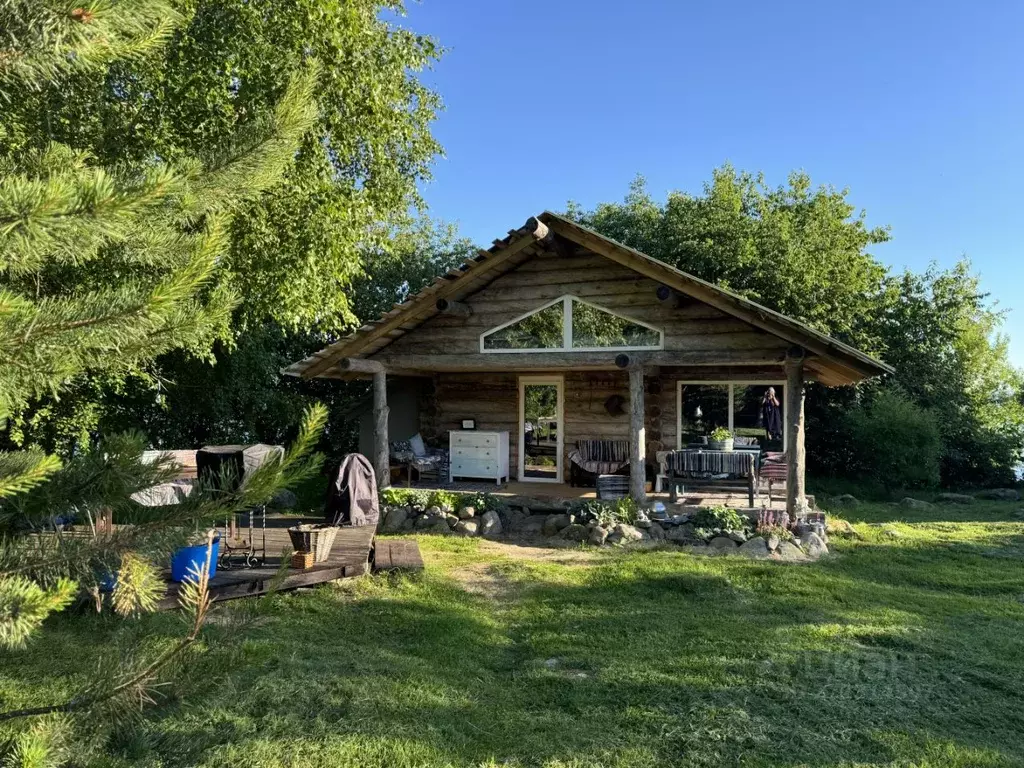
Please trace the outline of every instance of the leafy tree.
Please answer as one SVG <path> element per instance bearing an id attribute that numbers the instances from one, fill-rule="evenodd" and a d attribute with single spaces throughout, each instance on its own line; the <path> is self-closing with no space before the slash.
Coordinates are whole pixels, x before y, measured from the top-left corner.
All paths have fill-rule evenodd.
<path id="1" fill-rule="evenodd" d="M 1008 363 L 1006 339 L 998 333 L 1002 317 L 981 291 L 966 261 L 945 272 L 932 268 L 922 274 L 893 275 L 869 253 L 870 246 L 888 240 L 887 229 L 867 227 L 864 214 L 848 203 L 846 191 L 813 187 L 805 173 L 792 173 L 786 186 L 768 189 L 761 178 L 726 167 L 716 170 L 700 196 L 673 191 L 664 204 L 651 198 L 641 178 L 634 182 L 623 203 L 604 203 L 587 212 L 572 204 L 568 213 L 584 224 L 688 272 L 723 285 L 885 359 L 896 368 L 896 375 L 855 387 L 835 389 L 810 386 L 807 402 L 808 467 L 821 474 L 849 474 L 862 464 L 862 455 L 876 448 L 853 435 L 849 415 L 871 407 L 879 392 L 890 388 L 936 420 L 941 438 L 941 479 L 947 485 L 1012 483 L 1024 440 L 1021 374 Z"/>
<path id="2" fill-rule="evenodd" d="M 58 66 L 59 78 L 7 79 L 0 103 L 0 160 L 17 163 L 57 142 L 99 167 L 149 167 L 155 157 L 174 169 L 219 162 L 247 149 L 246 136 L 266 134 L 290 88 L 311 79 L 312 113 L 286 168 L 272 184 L 255 187 L 238 182 L 234 188 L 246 193 L 233 209 L 239 214 L 221 222 L 218 255 L 204 280 L 204 296 L 234 297 L 231 313 L 221 312 L 215 332 L 198 334 L 176 359 L 212 360 L 229 352 L 243 331 L 268 324 L 290 334 L 331 335 L 357 322 L 349 298 L 363 295 L 351 288 L 363 273 L 364 254 L 387 250 L 398 232 L 409 231 L 408 213 L 421 205 L 417 187 L 440 148 L 428 131 L 440 101 L 415 76 L 441 54 L 435 42 L 386 20 L 403 11 L 399 3 L 364 0 L 286 0 L 269 4 L 242 0 L 171 0 L 161 3 L 134 1 L 130 7 L 140 15 L 125 26 L 146 32 L 142 42 L 120 35 L 105 56 L 89 55 L 95 66 Z M 108 403 L 117 396 L 160 386 L 178 372 L 142 362 L 118 371 L 92 368 L 68 381 L 60 400 L 42 394 L 13 414 L 7 444 L 38 445 L 69 452 L 94 440 Z M 106 39 L 116 19 L 92 11 L 71 30 L 97 30 L 94 39 Z M 94 263 L 74 276 L 101 285 L 121 267 L 108 260 Z M 9 0 L 11 19 L 36 4 Z M 53 26 L 62 6 L 48 2 L 53 9 L 37 14 Z M 11 34 L 12 46 L 23 46 L 20 35 Z M 75 38 L 65 34 L 60 41 L 67 48 Z"/>
<path id="3" fill-rule="evenodd" d="M 31 416 L 34 425 L 25 435 L 45 446 L 59 445 L 66 451 L 92 440 L 91 428 L 81 434 L 82 423 L 96 424 L 101 432 L 143 429 L 154 446 L 170 448 L 259 441 L 276 443 L 291 440 L 301 412 L 312 399 L 328 405 L 329 418 L 321 445 L 332 457 L 353 449 L 355 440 L 354 425 L 342 417 L 368 393 L 366 383 L 325 380 L 299 380 L 281 376 L 279 370 L 336 340 L 342 333 L 321 331 L 291 332 L 270 321 L 252 326 L 232 344 L 217 342 L 210 360 L 179 351 L 162 356 L 155 364 L 160 379 L 137 377 L 124 380 L 116 387 L 105 385 L 47 405 L 48 413 Z M 464 260 L 475 250 L 469 242 L 458 238 L 453 228 L 424 218 L 394 232 L 387 244 L 367 248 L 361 255 L 364 273 L 351 288 L 352 306 L 361 322 L 370 321 Z M 88 403 L 94 419 L 85 422 L 73 419 L 73 408 L 63 413 L 63 403 Z M 94 379 L 83 379 L 81 387 L 94 387 Z"/>
<path id="4" fill-rule="evenodd" d="M 738 172 L 728 165 L 715 170 L 701 196 L 672 191 L 663 205 L 652 199 L 642 178 L 635 179 L 623 203 L 605 203 L 588 212 L 570 203 L 569 214 L 583 224 L 680 269 L 733 290 L 870 351 L 877 350 L 877 343 L 860 323 L 883 286 L 886 270 L 866 250 L 889 239 L 887 229 L 867 227 L 864 216 L 848 202 L 846 192 L 827 187 L 813 188 L 807 174 L 792 173 L 786 186 L 768 188 L 760 175 Z"/>
<path id="5" fill-rule="evenodd" d="M 58 394 L 86 370 L 119 378 L 172 349 L 202 350 L 224 334 L 238 299 L 231 285 L 217 281 L 231 215 L 246 196 L 275 185 L 313 122 L 311 93 L 317 70 L 311 61 L 286 83 L 266 117 L 240 130 L 218 155 L 106 160 L 84 149 L 50 140 L 38 146 L 8 142 L 0 168 L 0 420 L 42 395 Z M 308 457 L 322 430 L 327 412 L 319 406 L 308 409 L 295 441 L 283 459 L 266 464 L 237 489 L 202 482 L 185 502 L 169 507 L 145 507 L 131 499 L 134 493 L 168 478 L 175 471 L 164 461 L 141 463 L 145 440 L 138 433 L 114 436 L 63 463 L 34 451 L 0 453 L 0 644 L 11 650 L 26 645 L 45 619 L 85 591 L 101 606 L 101 584 L 114 577 L 112 608 L 125 616 L 152 608 L 163 585 L 155 566 L 196 529 L 269 498 L 281 486 L 299 481 L 315 470 L 317 459 Z M 127 0 L 110 4 L 0 2 L 0 93 L 31 97 L 115 64 L 115 56 L 148 56 L 183 18 L 165 3 Z M 153 657 L 120 658 L 72 699 L 0 712 L 0 722 L 51 715 L 88 718 L 124 699 L 145 703 L 159 675 L 196 642 L 209 608 L 204 577 L 183 595 L 193 620 L 176 646 Z M 3 763 L 54 764 L 55 730 L 29 728 L 4 741 Z M 82 535 L 65 535 L 58 529 L 70 519 L 87 524 L 103 516 L 120 524 L 115 530 L 85 526 Z"/>
<path id="6" fill-rule="evenodd" d="M 932 266 L 922 274 L 907 272 L 889 278 L 880 313 L 875 316 L 886 360 L 897 369 L 893 382 L 915 402 L 935 414 L 944 446 L 942 461 L 943 482 L 949 485 L 995 485 L 1012 483 L 1024 441 L 1024 409 L 1021 402 L 1022 384 L 1021 373 L 1008 362 L 1008 339 L 999 332 L 1003 314 L 991 305 L 966 260 L 945 271 Z"/>
<path id="7" fill-rule="evenodd" d="M 868 407 L 851 410 L 847 418 L 849 431 L 854 444 L 862 447 L 850 469 L 869 482 L 876 482 L 882 477 L 889 486 L 900 488 L 929 487 L 938 485 L 942 445 L 939 428 L 933 413 L 917 405 L 893 389 L 881 391 Z"/>

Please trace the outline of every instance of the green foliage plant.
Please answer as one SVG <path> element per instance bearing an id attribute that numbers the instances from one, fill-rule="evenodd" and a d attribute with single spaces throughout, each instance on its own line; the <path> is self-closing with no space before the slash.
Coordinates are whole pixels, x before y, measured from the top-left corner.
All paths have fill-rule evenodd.
<path id="1" fill-rule="evenodd" d="M 712 530 L 719 529 L 725 531 L 742 531 L 750 527 L 747 518 L 730 508 L 720 505 L 712 507 L 701 507 L 694 515 L 691 521 L 696 528 Z"/>
<path id="2" fill-rule="evenodd" d="M 852 411 L 848 417 L 850 433 L 858 471 L 864 479 L 883 479 L 887 485 L 903 488 L 929 488 L 939 485 L 942 453 L 942 440 L 939 426 L 933 413 L 919 406 L 900 393 L 885 389 L 875 397 L 869 406 Z"/>

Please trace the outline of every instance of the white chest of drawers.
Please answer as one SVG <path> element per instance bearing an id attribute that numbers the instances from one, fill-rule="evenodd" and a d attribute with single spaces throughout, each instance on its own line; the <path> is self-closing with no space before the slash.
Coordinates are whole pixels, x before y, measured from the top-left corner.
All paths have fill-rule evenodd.
<path id="1" fill-rule="evenodd" d="M 509 431 L 452 430 L 450 434 L 450 481 L 460 477 L 493 479 L 499 485 L 509 478 Z"/>

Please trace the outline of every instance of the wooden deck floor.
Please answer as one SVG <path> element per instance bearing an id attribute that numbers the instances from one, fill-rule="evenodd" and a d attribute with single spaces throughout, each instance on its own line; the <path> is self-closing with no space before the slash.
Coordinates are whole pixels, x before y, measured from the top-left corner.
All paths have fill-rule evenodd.
<path id="1" fill-rule="evenodd" d="M 282 561 L 289 560 L 293 550 L 287 531 L 287 527 L 305 521 L 296 517 L 275 516 L 267 521 L 266 542 L 267 557 L 264 566 L 253 568 L 218 568 L 210 583 L 210 594 L 217 601 L 259 595 L 267 592 L 278 574 Z M 277 586 L 278 590 L 287 590 L 365 574 L 371 570 L 375 531 L 374 526 L 343 527 L 338 533 L 327 561 L 304 570 L 288 568 Z M 396 568 L 421 569 L 423 565 L 414 541 L 409 543 L 416 552 L 401 550 L 396 565 L 389 546 L 384 571 Z M 178 584 L 168 581 L 167 593 L 160 603 L 160 609 L 170 609 L 178 606 Z M 257 547 L 262 543 L 262 535 L 258 530 L 255 537 Z"/>

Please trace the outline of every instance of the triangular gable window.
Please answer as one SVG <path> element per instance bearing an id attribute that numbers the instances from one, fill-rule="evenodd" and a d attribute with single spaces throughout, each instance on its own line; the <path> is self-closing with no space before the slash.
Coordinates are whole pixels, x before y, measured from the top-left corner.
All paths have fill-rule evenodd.
<path id="1" fill-rule="evenodd" d="M 481 335 L 481 352 L 525 352 L 663 349 L 663 331 L 572 296 L 566 295 L 531 312 L 486 332 Z"/>

